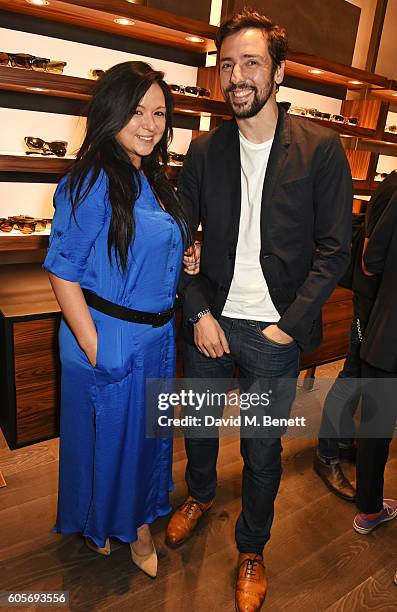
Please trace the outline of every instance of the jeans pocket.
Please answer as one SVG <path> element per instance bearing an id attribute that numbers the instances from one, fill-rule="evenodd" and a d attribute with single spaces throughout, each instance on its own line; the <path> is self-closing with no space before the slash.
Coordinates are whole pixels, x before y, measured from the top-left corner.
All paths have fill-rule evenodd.
<path id="1" fill-rule="evenodd" d="M 265 326 L 262 330 L 261 325 L 258 321 L 256 324 L 256 329 L 259 334 L 264 341 L 266 343 L 271 346 L 279 348 L 286 349 L 290 348 L 296 345 L 296 341 L 294 339 L 290 342 L 286 344 L 277 342 L 271 339 L 267 336 L 264 333 L 266 329 L 270 324 L 265 324 Z"/>

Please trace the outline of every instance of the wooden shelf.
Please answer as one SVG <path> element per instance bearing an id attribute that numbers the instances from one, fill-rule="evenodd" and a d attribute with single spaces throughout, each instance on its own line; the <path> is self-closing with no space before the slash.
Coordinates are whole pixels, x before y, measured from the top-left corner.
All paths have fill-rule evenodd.
<path id="1" fill-rule="evenodd" d="M 334 86 L 343 87 L 348 89 L 357 91 L 370 89 L 374 91 L 388 87 L 390 82 L 387 78 L 379 75 L 335 62 L 309 54 L 301 53 L 290 50 L 288 53 L 286 65 L 286 75 Z M 317 70 L 322 71 L 318 74 L 314 74 L 309 70 Z"/>
<path id="2" fill-rule="evenodd" d="M 336 131 L 342 135 L 350 136 L 355 137 L 365 137 L 369 138 L 375 134 L 375 130 L 373 129 L 357 126 L 351 126 L 346 124 L 342 124 L 332 121 L 324 120 L 313 117 L 301 116 L 303 118 L 313 122 L 324 127 L 327 127 Z"/>
<path id="3" fill-rule="evenodd" d="M 379 90 L 371 92 L 371 95 L 382 99 L 382 100 L 391 104 L 397 104 L 397 80 L 389 80 L 387 84 L 384 89 Z"/>
<path id="4" fill-rule="evenodd" d="M 69 169 L 74 160 L 62 158 L 46 156 L 38 156 L 4 155 L 0 154 L 0 172 L 18 172 L 62 175 L 66 173 Z M 167 174 L 170 180 L 177 180 L 182 166 L 180 165 L 169 165 L 167 169 Z M 7 235 L 0 232 L 0 238 Z M 16 238 L 11 236 L 8 238 Z"/>
<path id="5" fill-rule="evenodd" d="M 397 145 L 397 133 L 394 133 L 385 131 L 383 134 L 383 136 L 382 140 L 391 143 L 396 143 Z"/>
<path id="6" fill-rule="evenodd" d="M 378 184 L 377 182 L 364 180 L 353 179 L 354 195 L 360 195 L 371 196 L 377 188 Z"/>
<path id="7" fill-rule="evenodd" d="M 214 39 L 216 28 L 204 22 L 184 17 L 160 10 L 146 7 L 120 0 L 68 0 L 64 1 L 52 0 L 48 6 L 38 6 L 27 3 L 26 0 L 0 0 L 0 9 L 62 23 L 70 24 L 74 26 L 92 29 L 125 37 L 147 41 L 177 48 L 196 53 L 204 53 L 215 49 Z M 127 26 L 118 24 L 113 21 L 117 18 L 125 18 L 133 21 L 135 25 Z M 203 42 L 192 42 L 185 39 L 191 35 L 201 38 Z"/>
<path id="8" fill-rule="evenodd" d="M 49 236 L 37 234 L 14 236 L 7 236 L 6 233 L 0 232 L 0 252 L 5 251 L 29 251 L 41 249 L 46 249 L 48 246 L 48 242 Z"/>
<path id="9" fill-rule="evenodd" d="M 0 90 L 4 90 L 80 100 L 88 102 L 91 98 L 93 87 L 96 82 L 90 79 L 41 72 L 4 66 L 0 66 Z M 174 94 L 174 113 L 179 114 L 187 114 L 193 116 L 208 116 L 231 117 L 230 113 L 227 108 L 225 102 L 202 97 L 179 94 Z"/>
<path id="10" fill-rule="evenodd" d="M 71 166 L 73 159 L 68 159 L 56 157 L 42 156 L 4 155 L 0 154 L 0 172 L 25 172 L 32 173 L 55 174 L 65 174 Z"/>
<path id="11" fill-rule="evenodd" d="M 393 157 L 397 156 L 397 143 L 383 141 L 370 138 L 354 137 L 346 137 L 346 136 L 341 139 L 345 149 L 349 150 L 370 152 Z"/>

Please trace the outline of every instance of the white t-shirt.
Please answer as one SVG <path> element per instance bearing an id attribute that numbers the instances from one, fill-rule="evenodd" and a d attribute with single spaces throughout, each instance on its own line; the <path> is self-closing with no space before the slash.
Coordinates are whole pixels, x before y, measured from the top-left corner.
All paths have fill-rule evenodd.
<path id="1" fill-rule="evenodd" d="M 260 265 L 261 233 L 260 225 L 263 184 L 273 139 L 257 144 L 251 143 L 240 133 L 241 183 L 241 210 L 234 273 L 228 296 L 222 314 L 227 317 L 263 321 L 275 323 L 279 321 L 280 316 L 273 303 Z"/>

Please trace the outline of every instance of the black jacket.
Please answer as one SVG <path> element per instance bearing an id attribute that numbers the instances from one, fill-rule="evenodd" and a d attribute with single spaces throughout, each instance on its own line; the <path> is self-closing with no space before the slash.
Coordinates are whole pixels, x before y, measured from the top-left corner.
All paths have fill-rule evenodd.
<path id="1" fill-rule="evenodd" d="M 260 263 L 273 302 L 281 316 L 278 326 L 297 340 L 303 350 L 314 351 L 322 340 L 321 308 L 329 297 L 348 264 L 351 238 L 352 183 L 349 167 L 338 136 L 335 132 L 304 119 L 289 115 L 279 105 L 279 117 L 266 172 L 262 197 Z M 186 322 L 189 317 L 208 307 L 216 318 L 221 315 L 232 280 L 238 235 L 241 203 L 241 179 L 239 133 L 237 123 L 233 120 L 192 141 L 180 176 L 179 193 L 190 218 L 193 236 L 201 221 L 203 233 L 200 274 L 194 277 L 182 274 L 180 289 L 187 338 L 191 338 L 191 326 Z"/>
<path id="2" fill-rule="evenodd" d="M 374 306 L 373 306 L 367 327 L 361 351 L 361 357 L 376 368 L 390 372 L 397 372 L 397 188 L 377 221 L 370 235 L 368 244 L 364 259 L 365 265 L 368 271 L 380 275 L 380 284 Z"/>

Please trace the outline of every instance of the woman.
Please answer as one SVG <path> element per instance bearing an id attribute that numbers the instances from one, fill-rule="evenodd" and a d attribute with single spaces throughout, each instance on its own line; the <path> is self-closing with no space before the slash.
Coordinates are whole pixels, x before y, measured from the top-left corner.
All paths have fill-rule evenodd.
<path id="1" fill-rule="evenodd" d="M 153 578 L 157 571 L 157 558 L 148 525 L 171 510 L 168 497 L 172 484 L 171 476 L 172 444 L 170 439 L 146 439 L 145 434 L 145 378 L 173 377 L 175 370 L 175 334 L 173 318 L 175 296 L 183 255 L 183 243 L 187 241 L 187 220 L 172 187 L 166 178 L 167 146 L 171 139 L 172 96 L 161 74 L 142 62 L 125 62 L 110 69 L 97 84 L 88 112 L 86 136 L 70 173 L 60 181 L 55 196 L 55 212 L 48 254 L 44 263 L 63 314 L 59 335 L 62 370 L 60 469 L 58 512 L 55 531 L 64 534 L 82 532 L 90 548 L 101 554 L 110 555 L 110 536 L 130 544 L 132 560 Z M 194 273 L 192 257 L 184 263 Z"/>

